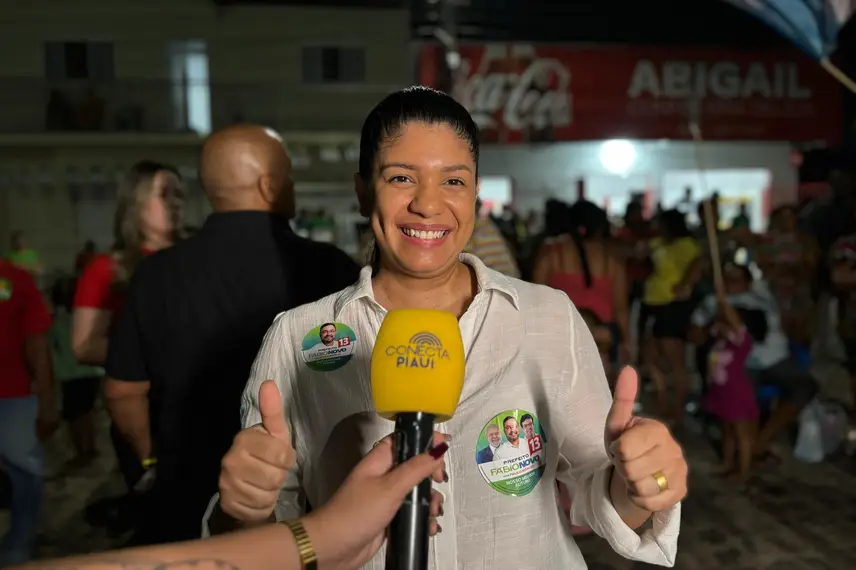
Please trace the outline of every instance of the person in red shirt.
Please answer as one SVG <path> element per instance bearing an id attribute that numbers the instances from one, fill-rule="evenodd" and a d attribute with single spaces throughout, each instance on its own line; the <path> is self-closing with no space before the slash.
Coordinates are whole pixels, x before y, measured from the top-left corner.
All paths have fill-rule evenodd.
<path id="1" fill-rule="evenodd" d="M 0 259 L 0 463 L 7 472 L 12 484 L 12 526 L 0 543 L 0 567 L 25 562 L 29 559 L 35 542 L 42 502 L 44 465 L 40 441 L 52 435 L 59 422 L 54 401 L 51 370 L 51 357 L 47 334 L 51 326 L 51 319 L 43 298 L 30 274 L 6 261 Z"/>
<path id="2" fill-rule="evenodd" d="M 183 224 L 183 206 L 184 198 L 181 176 L 173 166 L 146 160 L 132 166 L 119 186 L 114 221 L 114 244 L 111 251 L 95 256 L 78 279 L 72 310 L 71 344 L 74 355 L 82 363 L 103 367 L 107 357 L 109 329 L 122 306 L 127 287 L 136 268 L 146 255 L 169 246 L 179 239 Z M 137 484 L 144 471 L 134 452 L 114 426 L 111 426 L 111 437 L 120 470 L 130 490 Z"/>
<path id="3" fill-rule="evenodd" d="M 72 348 L 77 359 L 84 364 L 103 365 L 106 359 L 109 328 L 114 316 L 121 307 L 125 290 L 136 267 L 147 254 L 169 246 L 176 240 L 182 227 L 183 194 L 181 176 L 173 166 L 150 161 L 142 161 L 132 166 L 119 187 L 114 223 L 114 246 L 110 252 L 94 256 L 79 278 L 73 305 Z"/>

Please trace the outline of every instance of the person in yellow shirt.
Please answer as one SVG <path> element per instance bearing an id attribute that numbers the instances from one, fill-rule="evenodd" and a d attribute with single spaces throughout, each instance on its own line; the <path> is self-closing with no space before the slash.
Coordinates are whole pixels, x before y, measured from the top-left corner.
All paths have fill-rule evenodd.
<path id="1" fill-rule="evenodd" d="M 702 251 L 700 246 L 687 227 L 684 214 L 677 210 L 669 210 L 661 213 L 658 220 L 661 237 L 650 240 L 649 247 L 653 270 L 646 282 L 643 300 L 646 310 L 646 320 L 652 321 L 651 334 L 645 337 L 643 360 L 657 388 L 659 413 L 679 425 L 683 417 L 688 383 L 685 350 L 685 338 L 693 308 L 690 296 L 694 283 L 688 283 L 689 270 Z M 674 399 L 670 407 L 667 391 L 666 371 L 670 372 L 674 383 Z M 661 368 L 660 356 L 667 369 Z"/>

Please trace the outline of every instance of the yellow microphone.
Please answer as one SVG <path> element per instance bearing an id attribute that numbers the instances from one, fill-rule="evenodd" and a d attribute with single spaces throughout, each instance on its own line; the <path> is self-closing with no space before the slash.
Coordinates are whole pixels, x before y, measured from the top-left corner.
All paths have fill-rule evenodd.
<path id="1" fill-rule="evenodd" d="M 371 380 L 375 410 L 383 417 L 395 421 L 394 455 L 397 465 L 428 450 L 432 443 L 435 423 L 447 421 L 453 416 L 461 395 L 465 370 L 464 348 L 457 319 L 452 313 L 433 310 L 407 309 L 390 311 L 383 321 L 374 346 L 371 365 Z M 426 570 L 428 566 L 428 549 L 431 479 L 426 479 L 409 493 L 390 526 L 386 563 L 387 570 Z"/>

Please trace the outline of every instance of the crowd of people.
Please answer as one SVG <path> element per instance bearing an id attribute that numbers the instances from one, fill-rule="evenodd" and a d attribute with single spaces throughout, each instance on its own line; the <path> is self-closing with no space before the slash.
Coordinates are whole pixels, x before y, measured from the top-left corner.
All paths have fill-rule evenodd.
<path id="1" fill-rule="evenodd" d="M 764 329 L 748 360 L 748 368 L 758 371 L 780 365 L 767 382 L 786 377 L 783 394 L 800 391 L 799 402 L 806 403 L 818 389 L 810 374 L 812 346 L 826 324 L 822 322 L 832 300 L 838 308 L 837 333 L 844 346 L 849 370 L 853 303 L 850 273 L 853 269 L 852 251 L 856 231 L 852 182 L 835 184 L 834 206 L 820 206 L 801 218 L 796 205 L 780 205 L 771 211 L 766 231 L 753 234 L 742 212 L 729 221 L 720 220 L 717 196 L 696 204 L 699 226 L 690 228 L 685 211 L 661 208 L 646 218 L 642 200 L 631 201 L 621 222 L 611 222 L 605 210 L 584 199 L 569 204 L 554 199 L 546 203 L 543 229 L 521 241 L 519 232 L 503 234 L 523 278 L 564 291 L 584 316 L 598 342 L 606 367 L 612 363 L 637 364 L 656 389 L 656 413 L 678 427 L 685 418 L 691 372 L 698 372 L 707 387 L 710 340 L 703 332 L 717 313 L 717 296 L 725 295 L 737 308 L 762 312 Z M 830 234 L 826 215 L 832 208 L 849 216 L 825 241 L 816 237 L 822 232 Z M 711 264 L 711 235 L 721 264 L 715 271 Z M 704 223 L 706 206 L 714 229 L 710 233 Z M 696 356 L 688 367 L 687 350 L 693 349 Z M 715 286 L 715 273 L 721 273 L 719 292 Z M 496 228 L 503 228 L 503 220 L 493 219 Z M 848 175 L 836 172 L 838 180 Z"/>
<path id="2" fill-rule="evenodd" d="M 800 221 L 796 205 L 781 205 L 771 212 L 766 232 L 755 234 L 750 230 L 744 211 L 729 222 L 720 221 L 717 196 L 696 205 L 699 227 L 689 228 L 685 211 L 660 208 L 647 220 L 642 201 L 631 201 L 619 226 L 611 223 L 603 209 L 585 199 L 568 204 L 553 199 L 546 204 L 543 231 L 523 243 L 507 232 L 507 242 L 532 251 L 531 260 L 519 259 L 520 268 L 530 267 L 529 280 L 564 291 L 577 307 L 594 335 L 608 376 L 620 364 L 635 364 L 653 389 L 656 403 L 650 411 L 679 430 L 692 406 L 687 406 L 693 372 L 701 381 L 701 417 L 706 421 L 715 421 L 722 426 L 722 475 L 745 484 L 760 465 L 777 462 L 770 445 L 793 427 L 801 412 L 819 392 L 818 380 L 811 373 L 811 352 L 819 314 L 824 312 L 830 299 L 837 300 L 840 339 L 844 342 L 848 371 L 852 362 L 853 248 L 856 223 L 842 224 L 838 233 L 823 248 L 813 236 L 814 217 Z M 851 220 L 855 219 L 851 184 L 843 184 L 845 174 L 837 174 L 835 201 L 849 209 Z M 714 270 L 711 264 L 711 236 L 721 265 Z M 571 499 L 566 489 L 560 489 L 566 510 Z M 856 375 L 852 376 L 852 403 L 856 405 Z M 639 315 L 631 332 L 631 313 Z M 696 356 L 688 360 L 688 349 Z M 714 227 L 709 232 L 705 219 Z"/>
<path id="3" fill-rule="evenodd" d="M 626 558 L 673 565 L 688 470 L 675 437 L 686 417 L 691 373 L 686 358 L 688 343 L 696 348 L 695 369 L 703 379 L 704 411 L 724 425 L 722 474 L 744 482 L 819 390 L 806 360 L 817 303 L 831 296 L 839 298 L 841 334 L 850 348 L 856 344 L 856 236 L 853 183 L 839 182 L 836 197 L 851 216 L 826 243 L 800 231 L 794 207 L 777 209 L 765 234 L 754 235 L 744 223 L 720 224 L 716 199 L 699 205 L 702 226 L 691 230 L 680 210 L 662 210 L 647 220 L 641 202 L 630 202 L 622 227 L 613 227 L 604 209 L 587 200 L 547 202 L 541 227 L 509 210 L 494 219 L 478 200 L 478 134 L 470 114 L 450 97 L 426 88 L 412 88 L 389 95 L 369 114 L 362 131 L 356 194 L 371 231 L 366 268 L 334 246 L 298 236 L 289 221 L 296 216 L 290 160 L 279 136 L 263 127 L 237 124 L 208 137 L 200 155 L 200 179 L 214 212 L 191 237 L 183 225 L 183 179 L 169 164 L 141 160 L 119 185 L 112 249 L 100 254 L 88 243 L 75 262 L 75 275 L 40 293 L 33 278 L 44 272 L 37 255 L 16 232 L 6 261 L 0 261 L 0 367 L 0 455 L 12 485 L 12 527 L 0 546 L 0 566 L 27 561 L 33 553 L 41 509 L 44 466 L 41 444 L 66 419 L 76 453 L 67 468 L 84 468 L 96 454 L 92 412 L 100 393 L 112 421 L 112 444 L 128 491 L 102 523 L 130 527 L 135 545 L 164 544 L 283 520 L 298 540 L 308 532 L 320 561 L 333 549 L 330 534 L 355 532 L 331 520 L 353 520 L 354 476 L 375 490 L 392 460 L 370 450 L 392 430 L 389 423 L 373 414 L 369 374 L 373 340 L 387 310 L 430 307 L 457 315 L 467 351 L 467 377 L 457 416 L 440 426 L 432 457 L 412 468 L 435 472 L 432 532 L 449 529 L 456 537 L 433 540 L 434 565 L 455 567 L 496 562 L 548 569 L 577 564 L 582 556 L 565 529 L 597 532 Z M 321 567 L 381 568 L 379 533 L 397 506 L 390 498 L 346 556 Z M 506 470 L 490 448 L 537 437 L 546 447 L 515 456 L 525 471 Z M 656 390 L 655 419 L 637 416 L 640 379 L 634 369 L 614 366 L 632 364 Z M 305 214 L 298 231 L 330 226 Z M 758 402 L 763 387 L 776 390 L 775 406 Z M 340 351 L 316 350 L 327 331 Z M 303 516 L 322 512 L 336 533 Z M 54 381 L 62 381 L 62 404 L 54 400 Z M 229 542 L 212 542 L 229 561 Z M 281 534 L 256 535 L 259 542 L 281 540 Z M 537 515 L 542 523 L 534 528 L 524 522 Z M 302 547 L 293 559 L 308 563 Z M 521 541 L 544 548 L 516 548 Z M 711 248 L 723 264 L 712 265 Z"/>

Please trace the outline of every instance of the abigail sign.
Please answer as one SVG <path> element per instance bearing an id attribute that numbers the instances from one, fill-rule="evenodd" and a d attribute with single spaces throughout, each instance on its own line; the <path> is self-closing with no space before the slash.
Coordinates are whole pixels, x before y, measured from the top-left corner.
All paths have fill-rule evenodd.
<path id="1" fill-rule="evenodd" d="M 767 140 L 820 141 L 835 145 L 841 134 L 841 93 L 839 85 L 816 64 L 795 50 L 750 51 L 707 49 L 609 46 L 595 47 L 490 44 L 462 46 L 462 64 L 454 83 L 453 94 L 470 110 L 488 142 L 603 139 L 607 138 L 688 139 L 691 108 L 707 140 Z M 420 82 L 436 87 L 444 62 L 439 46 L 424 46 L 420 58 Z"/>

